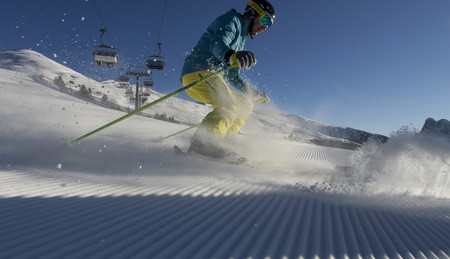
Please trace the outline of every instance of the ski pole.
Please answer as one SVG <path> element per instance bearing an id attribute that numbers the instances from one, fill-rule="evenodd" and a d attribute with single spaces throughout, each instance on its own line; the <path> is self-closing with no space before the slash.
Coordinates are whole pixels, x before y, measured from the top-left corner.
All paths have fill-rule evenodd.
<path id="1" fill-rule="evenodd" d="M 194 128 L 198 127 L 201 124 L 197 124 L 192 126 L 177 132 L 167 136 L 163 137 L 161 135 L 160 140 L 160 142 L 162 142 L 167 139 L 177 135 L 185 132 Z"/>
<path id="2" fill-rule="evenodd" d="M 146 105 L 127 114 L 117 119 L 98 128 L 80 137 L 69 142 L 65 141 L 68 144 L 73 144 L 109 127 L 130 117 L 139 113 L 176 95 L 184 91 L 197 85 L 223 73 L 228 69 L 224 68 L 213 73 L 200 79 L 199 80 L 179 89 Z"/>

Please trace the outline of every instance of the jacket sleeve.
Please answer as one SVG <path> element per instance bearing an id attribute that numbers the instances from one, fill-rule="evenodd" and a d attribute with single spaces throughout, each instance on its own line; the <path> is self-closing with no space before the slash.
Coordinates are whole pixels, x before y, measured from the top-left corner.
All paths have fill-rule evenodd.
<path id="1" fill-rule="evenodd" d="M 225 55 L 228 51 L 232 50 L 231 45 L 235 38 L 239 35 L 241 30 L 241 26 L 239 22 L 235 17 L 231 18 L 225 16 L 215 21 L 213 34 L 210 40 L 210 51 L 215 57 L 223 62 Z"/>
<path id="2" fill-rule="evenodd" d="M 240 50 L 233 50 L 230 46 L 237 36 L 241 34 L 242 26 L 239 20 L 235 16 L 231 19 L 226 20 L 224 19 L 220 19 L 216 21 L 214 35 L 211 39 L 210 44 L 210 50 L 216 58 L 225 63 L 227 62 L 224 59 L 226 54 L 231 50 L 236 51 Z M 246 88 L 246 84 L 244 80 L 240 74 L 239 68 L 230 68 L 224 76 L 235 88 L 245 93 L 247 89 Z"/>

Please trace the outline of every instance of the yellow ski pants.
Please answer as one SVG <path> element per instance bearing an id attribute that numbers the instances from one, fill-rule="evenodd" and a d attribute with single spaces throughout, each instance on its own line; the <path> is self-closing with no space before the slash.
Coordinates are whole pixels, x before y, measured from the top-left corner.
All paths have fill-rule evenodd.
<path id="1" fill-rule="evenodd" d="M 245 96 L 239 93 L 232 91 L 222 76 L 218 75 L 206 81 L 186 90 L 186 92 L 190 97 L 199 102 L 210 104 L 213 109 L 203 120 L 201 124 L 202 128 L 213 134 L 220 139 L 227 137 L 230 137 L 238 133 L 245 121 L 251 113 L 253 108 L 253 103 Z M 212 73 L 211 71 L 198 71 L 196 72 L 188 73 L 182 77 L 183 86 L 186 86 Z"/>

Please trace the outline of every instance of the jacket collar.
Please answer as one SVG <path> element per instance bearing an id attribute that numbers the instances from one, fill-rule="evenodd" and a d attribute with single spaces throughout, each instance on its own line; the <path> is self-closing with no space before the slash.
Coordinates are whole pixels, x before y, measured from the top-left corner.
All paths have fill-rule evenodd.
<path id="1" fill-rule="evenodd" d="M 245 19 L 243 15 L 239 13 L 234 9 L 231 10 L 236 13 L 240 19 L 242 24 L 243 31 L 245 31 L 247 36 L 250 36 L 253 40 L 252 34 L 251 36 L 250 30 L 253 26 L 253 19 Z"/>

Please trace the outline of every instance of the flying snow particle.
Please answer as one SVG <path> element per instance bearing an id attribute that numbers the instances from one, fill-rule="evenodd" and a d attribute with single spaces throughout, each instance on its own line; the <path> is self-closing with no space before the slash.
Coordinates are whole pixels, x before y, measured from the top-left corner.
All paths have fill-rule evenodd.
<path id="1" fill-rule="evenodd" d="M 57 54 L 55 53 L 53 53 L 53 57 L 56 58 L 57 58 Z"/>
<path id="2" fill-rule="evenodd" d="M 81 21 L 84 21 L 85 19 L 85 17 L 81 17 Z"/>
<path id="3" fill-rule="evenodd" d="M 59 169 L 63 168 L 62 167 L 62 164 L 57 164 L 56 168 Z"/>

